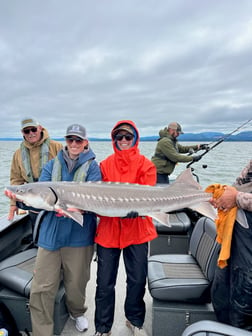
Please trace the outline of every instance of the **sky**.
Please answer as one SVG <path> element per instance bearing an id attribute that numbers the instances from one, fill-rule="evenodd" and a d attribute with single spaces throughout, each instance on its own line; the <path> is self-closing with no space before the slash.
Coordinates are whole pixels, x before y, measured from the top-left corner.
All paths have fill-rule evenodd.
<path id="1" fill-rule="evenodd" d="M 117 121 L 125 119 L 134 120 L 142 136 L 158 135 L 159 130 L 173 121 L 180 122 L 184 132 L 196 133 L 209 131 L 229 133 L 248 120 L 252 119 L 252 0 L 246 0 L 63 0 L 1 0 L 0 8 L 0 137 L 20 137 L 21 119 L 28 117 L 36 118 L 42 126 L 48 129 L 50 136 L 54 138 L 65 136 L 66 127 L 73 123 L 85 125 L 89 137 L 109 137 L 111 130 Z M 252 122 L 241 130 L 252 130 Z"/>

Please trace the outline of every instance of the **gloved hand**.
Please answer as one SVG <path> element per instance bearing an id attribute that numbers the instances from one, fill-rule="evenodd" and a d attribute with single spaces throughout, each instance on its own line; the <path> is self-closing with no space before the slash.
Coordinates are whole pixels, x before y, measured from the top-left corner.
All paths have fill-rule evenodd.
<path id="1" fill-rule="evenodd" d="M 200 155 L 196 155 L 198 156 L 192 156 L 193 160 L 193 162 L 196 162 L 200 160 L 202 156 Z"/>
<path id="2" fill-rule="evenodd" d="M 208 145 L 209 144 L 200 144 L 199 149 L 202 150 L 209 150 L 210 149 Z"/>
<path id="3" fill-rule="evenodd" d="M 131 218 L 129 219 L 137 218 L 139 216 L 138 212 L 134 211 L 129 212 L 125 217 L 121 217 L 123 218 Z"/>

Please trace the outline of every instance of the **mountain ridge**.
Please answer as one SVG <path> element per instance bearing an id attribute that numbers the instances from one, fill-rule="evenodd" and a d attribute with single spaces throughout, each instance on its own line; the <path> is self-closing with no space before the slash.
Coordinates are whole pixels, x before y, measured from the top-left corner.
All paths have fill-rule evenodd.
<path id="1" fill-rule="evenodd" d="M 178 139 L 179 139 L 179 142 L 186 141 L 199 141 L 210 142 L 208 141 L 214 142 L 223 139 L 226 141 L 252 141 L 252 131 L 244 131 L 235 135 L 231 135 L 219 132 L 211 132 L 191 133 L 181 134 Z M 141 142 L 142 141 L 156 141 L 160 138 L 157 136 L 151 135 L 153 136 L 146 136 L 140 137 Z M 21 141 L 24 139 L 20 137 L 18 138 L 10 138 L 4 137 L 6 138 L 0 138 L 0 141 Z M 105 138 L 89 137 L 90 142 L 91 141 L 109 141 L 112 139 L 108 138 Z M 53 137 L 51 138 L 58 141 L 64 141 L 64 137 L 59 138 Z"/>

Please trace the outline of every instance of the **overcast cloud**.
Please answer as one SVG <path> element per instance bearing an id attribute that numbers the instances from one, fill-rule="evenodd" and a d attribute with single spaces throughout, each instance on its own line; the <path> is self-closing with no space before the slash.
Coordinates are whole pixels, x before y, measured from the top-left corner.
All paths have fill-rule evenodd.
<path id="1" fill-rule="evenodd" d="M 111 128 L 120 119 L 130 119 L 135 121 L 142 136 L 154 135 L 171 121 L 178 121 L 186 132 L 217 131 L 228 133 L 252 117 L 252 0 L 246 0 L 93 0 L 1 0 L 0 8 L 0 137 L 20 137 L 20 121 L 23 117 L 32 116 L 38 119 L 42 125 L 46 127 L 53 138 L 63 136 L 66 128 L 69 124 L 78 122 L 86 126 L 89 137 L 109 136 Z M 251 124 L 245 130 L 252 130 Z"/>

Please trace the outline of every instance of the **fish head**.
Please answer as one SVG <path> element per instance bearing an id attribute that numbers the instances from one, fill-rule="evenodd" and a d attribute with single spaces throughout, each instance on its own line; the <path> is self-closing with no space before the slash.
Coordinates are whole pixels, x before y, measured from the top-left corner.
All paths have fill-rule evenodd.
<path id="1" fill-rule="evenodd" d="M 6 196 L 13 198 L 13 195 L 19 201 L 24 203 L 29 206 L 40 209 L 44 209 L 50 211 L 54 210 L 54 206 L 57 201 L 57 197 L 54 191 L 48 186 L 45 184 L 43 187 L 43 183 L 40 183 L 39 186 L 34 183 L 28 183 L 21 185 L 12 185 L 5 188 L 5 192 Z"/>

